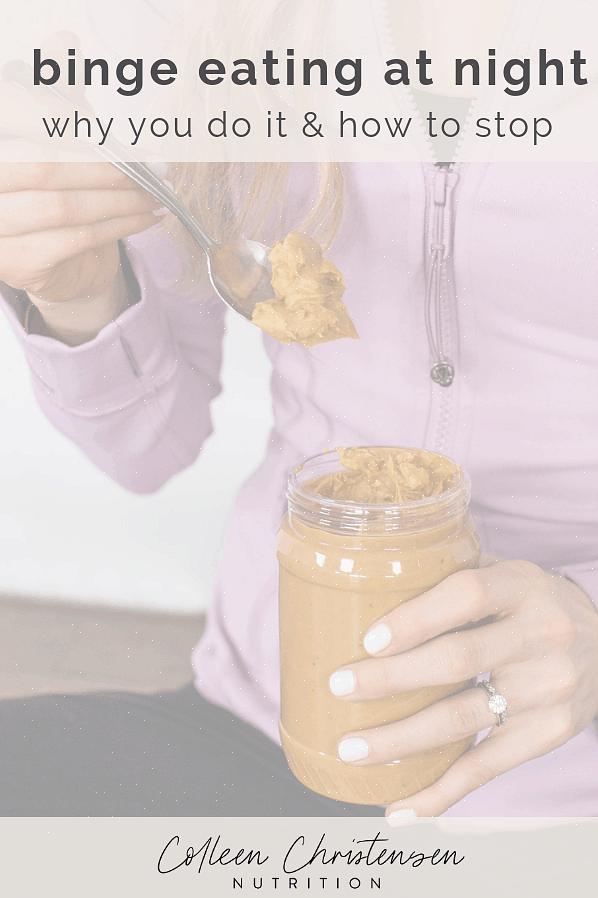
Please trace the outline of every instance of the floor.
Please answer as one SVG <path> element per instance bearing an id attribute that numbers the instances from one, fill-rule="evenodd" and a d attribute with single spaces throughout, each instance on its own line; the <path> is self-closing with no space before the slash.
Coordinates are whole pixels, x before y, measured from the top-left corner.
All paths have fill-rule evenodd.
<path id="1" fill-rule="evenodd" d="M 202 631 L 202 615 L 176 615 L 118 610 L 102 607 L 71 605 L 0 596 L 0 698 L 17 697 L 41 693 L 82 692 L 116 689 L 144 692 L 173 689 L 186 683 L 191 679 L 190 652 Z"/>

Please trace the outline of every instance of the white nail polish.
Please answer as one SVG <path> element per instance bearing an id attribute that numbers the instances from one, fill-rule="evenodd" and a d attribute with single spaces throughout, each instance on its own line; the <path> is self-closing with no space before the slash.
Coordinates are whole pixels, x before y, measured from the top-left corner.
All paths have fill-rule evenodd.
<path id="1" fill-rule="evenodd" d="M 410 808 L 402 808 L 394 811 L 387 815 L 386 820 L 390 827 L 397 827 L 407 825 L 414 822 L 417 818 L 417 814 L 415 810 Z"/>
<path id="2" fill-rule="evenodd" d="M 159 207 L 159 208 L 153 210 L 152 214 L 156 217 L 160 218 L 163 217 L 168 214 L 169 210 L 167 208 L 163 207 Z"/>
<path id="3" fill-rule="evenodd" d="M 363 642 L 364 648 L 369 655 L 374 655 L 384 650 L 390 645 L 392 636 L 390 629 L 386 624 L 378 624 L 366 633 Z"/>
<path id="4" fill-rule="evenodd" d="M 349 695 L 355 691 L 356 681 L 355 675 L 352 670 L 345 670 L 338 670 L 331 675 L 329 681 L 329 687 L 332 694 L 339 697 Z"/>
<path id="5" fill-rule="evenodd" d="M 338 757 L 344 762 L 350 763 L 367 758 L 369 753 L 369 747 L 367 743 L 363 738 L 351 737 L 346 739 L 341 740 L 338 745 Z"/>

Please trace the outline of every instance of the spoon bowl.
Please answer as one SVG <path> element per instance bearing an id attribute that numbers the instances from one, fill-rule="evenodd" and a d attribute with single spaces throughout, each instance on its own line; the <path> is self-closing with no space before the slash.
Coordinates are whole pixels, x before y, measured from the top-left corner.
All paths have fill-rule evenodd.
<path id="1" fill-rule="evenodd" d="M 224 244 L 214 244 L 207 254 L 208 272 L 211 283 L 218 296 L 234 311 L 251 321 L 254 308 L 257 303 L 274 297 L 271 279 L 271 269 L 268 257 L 269 249 L 261 243 L 245 239 L 239 239 L 235 242 Z"/>
<path id="2" fill-rule="evenodd" d="M 156 175 L 148 165 L 138 162 L 128 161 L 110 147 L 103 146 L 97 150 L 114 166 L 152 196 L 181 222 L 195 242 L 205 253 L 209 278 L 215 293 L 230 309 L 251 321 L 253 311 L 257 303 L 274 297 L 269 259 L 269 248 L 261 243 L 243 238 L 223 244 L 215 241 L 207 235 L 199 223 L 170 187 Z"/>

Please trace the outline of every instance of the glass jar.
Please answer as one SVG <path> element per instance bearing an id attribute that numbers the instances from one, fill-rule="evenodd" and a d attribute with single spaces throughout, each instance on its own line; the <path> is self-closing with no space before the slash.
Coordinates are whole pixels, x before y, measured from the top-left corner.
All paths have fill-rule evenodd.
<path id="1" fill-rule="evenodd" d="M 329 690 L 329 676 L 337 669 L 368 657 L 363 647 L 363 637 L 373 623 L 403 602 L 425 591 L 459 569 L 477 567 L 479 558 L 479 544 L 469 513 L 470 486 L 468 476 L 456 465 L 454 483 L 443 494 L 399 505 L 367 505 L 319 496 L 314 487 L 322 478 L 341 470 L 339 455 L 334 450 L 308 460 L 292 472 L 288 486 L 288 513 L 282 523 L 278 538 L 281 672 L 281 712 L 280 731 L 283 748 L 292 772 L 307 788 L 331 798 L 357 804 L 386 804 L 407 797 L 437 780 L 471 744 L 468 739 L 384 764 L 354 767 L 339 760 L 336 747 L 343 734 L 398 721 L 463 688 L 466 684 L 423 688 L 379 700 L 349 701 L 334 697 Z"/>

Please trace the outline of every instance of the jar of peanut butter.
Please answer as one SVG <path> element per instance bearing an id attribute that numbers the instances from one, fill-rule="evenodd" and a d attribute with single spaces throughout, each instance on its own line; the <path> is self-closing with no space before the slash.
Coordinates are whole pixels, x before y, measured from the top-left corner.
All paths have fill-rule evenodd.
<path id="1" fill-rule="evenodd" d="M 288 512 L 279 532 L 278 553 L 280 569 L 281 743 L 293 774 L 307 787 L 330 798 L 358 804 L 385 804 L 407 797 L 437 780 L 471 744 L 466 740 L 384 764 L 356 767 L 344 763 L 337 757 L 337 743 L 346 733 L 384 725 L 411 715 L 466 685 L 424 688 L 378 700 L 360 701 L 338 700 L 329 690 L 329 676 L 337 669 L 368 657 L 363 647 L 363 637 L 373 623 L 400 604 L 417 596 L 459 569 L 477 567 L 480 547 L 469 513 L 470 484 L 466 473 L 451 460 L 428 451 L 380 447 L 337 450 L 310 459 L 291 472 L 288 488 Z"/>

